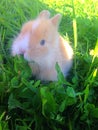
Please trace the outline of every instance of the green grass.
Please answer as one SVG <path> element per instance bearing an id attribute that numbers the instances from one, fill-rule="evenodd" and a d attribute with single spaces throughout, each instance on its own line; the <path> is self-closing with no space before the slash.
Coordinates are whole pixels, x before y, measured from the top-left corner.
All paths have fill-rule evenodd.
<path id="1" fill-rule="evenodd" d="M 48 0 L 1 0 L 0 3 L 0 130 L 66 130 L 98 130 L 98 1 L 96 0 Z M 59 31 L 64 37 L 67 34 L 68 37 L 74 50 L 74 61 L 72 69 L 67 79 L 65 80 L 62 74 L 58 65 L 56 67 L 58 74 L 58 82 L 43 83 L 39 80 L 37 81 L 32 78 L 32 75 L 27 63 L 22 57 L 17 57 L 13 58 L 10 54 L 10 47 L 12 43 L 13 39 L 17 34 L 21 28 L 22 24 L 31 19 L 35 18 L 42 9 L 48 9 L 51 13 L 52 16 L 58 12 L 62 14 L 62 20 L 60 26 Z"/>

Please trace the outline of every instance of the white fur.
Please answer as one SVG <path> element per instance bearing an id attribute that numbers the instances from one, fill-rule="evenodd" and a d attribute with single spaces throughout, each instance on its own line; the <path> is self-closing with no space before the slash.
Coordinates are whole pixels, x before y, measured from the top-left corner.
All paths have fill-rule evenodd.
<path id="1" fill-rule="evenodd" d="M 37 20 L 33 22 L 32 29 L 35 30 L 38 26 L 40 22 L 38 18 Z"/>
<path id="2" fill-rule="evenodd" d="M 66 54 L 68 55 L 68 59 L 70 59 L 70 61 L 73 57 L 73 51 L 71 47 L 67 41 L 64 42 L 65 48 L 66 48 L 68 49 L 65 51 L 69 52 Z"/>
<path id="3" fill-rule="evenodd" d="M 24 36 L 20 36 L 16 39 L 12 45 L 12 54 L 13 56 L 21 54 L 24 54 L 25 52 L 28 48 L 29 38 L 29 34 L 25 34 Z"/>

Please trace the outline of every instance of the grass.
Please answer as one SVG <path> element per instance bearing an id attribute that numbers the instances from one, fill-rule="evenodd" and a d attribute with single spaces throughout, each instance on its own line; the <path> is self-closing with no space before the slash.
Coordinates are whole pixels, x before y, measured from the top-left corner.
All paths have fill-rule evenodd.
<path id="1" fill-rule="evenodd" d="M 63 129 L 72 130 L 98 130 L 98 0 L 70 0 L 66 1 L 62 0 L 27 0 L 29 1 L 21 0 L 1 0 L 0 3 L 0 130 L 65 130 Z M 58 74 L 58 82 L 51 82 L 47 84 L 37 81 L 32 78 L 31 72 L 26 61 L 21 57 L 17 57 L 13 58 L 10 54 L 10 47 L 12 43 L 14 37 L 19 31 L 23 23 L 31 19 L 36 17 L 39 12 L 44 9 L 48 9 L 51 13 L 52 16 L 58 12 L 62 14 L 62 20 L 60 26 L 59 31 L 63 36 L 67 35 L 70 40 L 74 50 L 74 63 L 70 74 L 66 81 L 62 74 L 58 65 L 56 67 Z"/>

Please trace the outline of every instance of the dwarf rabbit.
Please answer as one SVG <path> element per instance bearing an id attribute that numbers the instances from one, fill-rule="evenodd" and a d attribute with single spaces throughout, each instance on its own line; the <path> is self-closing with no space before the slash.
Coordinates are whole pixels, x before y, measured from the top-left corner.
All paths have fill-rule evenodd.
<path id="1" fill-rule="evenodd" d="M 38 79 L 46 81 L 53 81 L 57 80 L 57 73 L 55 69 L 56 62 L 58 63 L 65 78 L 72 65 L 73 53 L 73 51 L 71 47 L 68 42 L 63 39 L 60 35 L 58 31 L 58 27 L 61 19 L 61 15 L 59 14 L 58 14 L 51 18 L 49 18 L 50 16 L 50 12 L 46 10 L 43 10 L 38 16 L 37 18 L 28 22 L 24 24 L 19 34 L 13 42 L 12 47 L 12 54 L 13 56 L 23 54 L 24 58 L 27 60 L 31 68 L 33 75 L 35 75 L 37 79 Z"/>

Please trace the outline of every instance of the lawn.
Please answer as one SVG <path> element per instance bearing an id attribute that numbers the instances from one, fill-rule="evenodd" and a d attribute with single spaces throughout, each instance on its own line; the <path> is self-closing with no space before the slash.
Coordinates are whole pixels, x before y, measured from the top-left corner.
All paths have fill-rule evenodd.
<path id="1" fill-rule="evenodd" d="M 66 130 L 98 130 L 98 0 L 26 0 L 1 0 L 0 3 L 0 130 Z M 69 39 L 70 43 L 73 48 L 74 52 L 73 66 L 67 78 L 65 80 L 60 70 L 59 66 L 56 67 L 58 74 L 58 82 L 51 82 L 47 83 L 37 80 L 32 77 L 32 74 L 27 62 L 23 58 L 22 56 L 18 57 L 12 57 L 10 51 L 11 53 L 11 45 L 14 38 L 19 32 L 23 23 L 35 18 L 39 13 L 42 9 L 46 9 L 50 11 L 52 16 L 58 13 L 62 14 L 62 20 L 60 24 L 59 31 L 61 35 L 65 38 Z"/>

